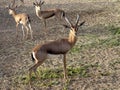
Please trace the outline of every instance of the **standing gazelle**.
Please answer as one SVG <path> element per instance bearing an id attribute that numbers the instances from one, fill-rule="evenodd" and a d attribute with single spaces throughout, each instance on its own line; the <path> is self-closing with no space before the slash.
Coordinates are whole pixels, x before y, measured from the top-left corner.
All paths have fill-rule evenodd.
<path id="1" fill-rule="evenodd" d="M 66 22 L 70 25 L 69 26 L 67 25 L 62 25 L 66 28 L 69 28 L 70 29 L 69 36 L 68 38 L 65 38 L 58 40 L 43 44 L 43 45 L 40 44 L 34 47 L 32 52 L 31 54 L 32 58 L 35 63 L 35 65 L 29 69 L 29 76 L 31 80 L 31 77 L 32 71 L 34 72 L 37 77 L 38 77 L 36 71 L 36 70 L 38 67 L 39 66 L 44 62 L 47 57 L 48 54 L 58 55 L 61 54 L 64 56 L 63 62 L 64 66 L 64 78 L 66 81 L 67 77 L 66 62 L 66 55 L 69 50 L 74 46 L 77 40 L 77 36 L 76 35 L 79 27 L 83 25 L 85 22 L 85 21 L 79 24 L 78 25 L 79 21 L 79 14 L 77 17 L 76 24 L 74 25 L 65 17 Z"/>
<path id="2" fill-rule="evenodd" d="M 23 36 L 23 40 L 25 36 L 25 32 L 24 29 L 25 27 L 27 31 L 26 35 L 27 33 L 26 39 L 28 35 L 28 32 L 32 33 L 31 34 L 31 39 L 33 39 L 33 34 L 32 36 L 33 31 L 32 31 L 30 23 L 30 19 L 29 15 L 25 13 L 21 13 L 17 14 L 15 10 L 16 7 L 18 7 L 13 4 L 15 4 L 15 0 L 13 0 L 12 6 L 9 5 L 8 10 L 9 8 L 9 14 L 12 15 L 16 23 L 16 37 L 18 34 L 18 25 L 21 24 L 22 26 Z"/>
<path id="3" fill-rule="evenodd" d="M 42 11 L 41 8 L 42 10 L 42 6 L 44 3 L 44 1 L 39 0 L 39 3 L 37 0 L 36 3 L 34 1 L 33 4 L 35 8 L 36 14 L 38 18 L 44 21 L 45 29 L 46 27 L 46 20 L 54 16 L 57 18 L 61 19 L 65 17 L 65 12 L 63 10 L 59 9 L 50 9 Z"/>

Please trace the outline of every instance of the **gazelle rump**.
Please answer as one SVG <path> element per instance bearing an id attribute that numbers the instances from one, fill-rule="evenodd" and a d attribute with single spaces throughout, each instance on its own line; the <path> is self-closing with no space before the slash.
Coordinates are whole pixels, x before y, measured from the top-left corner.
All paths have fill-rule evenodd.
<path id="1" fill-rule="evenodd" d="M 31 75 L 33 71 L 38 78 L 36 71 L 36 70 L 38 67 L 39 66 L 44 62 L 47 57 L 48 54 L 58 55 L 61 54 L 65 57 L 63 57 L 64 75 L 64 79 L 67 79 L 67 75 L 66 64 L 66 55 L 69 50 L 74 46 L 77 40 L 77 38 L 76 34 L 78 30 L 78 26 L 79 27 L 81 26 L 85 23 L 83 22 L 79 24 L 78 25 L 79 19 L 79 14 L 77 17 L 76 23 L 74 26 L 65 16 L 65 21 L 66 19 L 67 23 L 69 23 L 69 27 L 68 25 L 63 25 L 64 27 L 69 28 L 70 32 L 69 33 L 69 37 L 67 38 L 65 38 L 54 41 L 43 44 L 42 45 L 40 44 L 34 47 L 31 54 L 32 58 L 35 63 L 35 65 L 30 68 L 29 71 L 29 76 L 31 80 Z"/>
<path id="2" fill-rule="evenodd" d="M 39 0 L 41 1 L 37 2 L 39 1 L 33 2 L 34 8 L 35 6 L 35 11 L 38 18 L 44 21 L 45 29 L 46 27 L 46 20 L 54 16 L 57 18 L 61 19 L 65 17 L 65 12 L 63 10 L 59 9 L 50 9 L 42 11 L 42 8 L 41 10 L 43 3 L 44 5 L 44 1 Z"/>
<path id="3" fill-rule="evenodd" d="M 12 6 L 9 5 L 8 10 L 9 8 L 9 14 L 12 15 L 16 23 L 16 37 L 18 34 L 18 25 L 21 24 L 22 26 L 23 38 L 24 40 L 25 35 L 26 37 L 27 39 L 28 35 L 28 33 L 29 31 L 31 35 L 31 39 L 33 39 L 33 35 L 32 34 L 33 32 L 31 28 L 30 19 L 29 15 L 25 13 L 21 13 L 17 14 L 15 10 L 16 7 L 18 7 L 14 5 L 15 1 L 16 0 L 14 0 Z M 27 34 L 26 32 L 27 36 L 25 34 L 24 27 L 27 31 Z"/>

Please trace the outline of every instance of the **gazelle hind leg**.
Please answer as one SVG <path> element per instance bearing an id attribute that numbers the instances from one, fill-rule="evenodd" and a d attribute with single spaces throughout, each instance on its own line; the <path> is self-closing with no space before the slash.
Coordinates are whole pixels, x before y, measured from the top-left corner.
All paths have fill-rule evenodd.
<path id="1" fill-rule="evenodd" d="M 22 24 L 22 28 L 23 36 L 23 41 L 25 37 L 24 27 Z"/>
<path id="2" fill-rule="evenodd" d="M 32 76 L 32 70 L 37 78 L 38 78 L 37 71 L 36 72 L 37 68 L 38 67 L 34 67 L 37 65 L 35 64 L 34 66 L 29 69 L 29 76 L 31 80 Z"/>
<path id="3" fill-rule="evenodd" d="M 27 25 L 25 25 L 26 30 L 27 30 L 26 34 L 26 38 L 27 40 L 28 36 L 29 29 Z"/>
<path id="4" fill-rule="evenodd" d="M 31 82 L 32 74 L 32 70 L 38 79 L 37 69 L 43 62 L 44 61 L 39 61 L 39 62 L 34 65 L 34 66 L 29 69 L 29 77 Z"/>
<path id="5" fill-rule="evenodd" d="M 18 24 L 20 23 L 17 23 L 16 26 L 16 37 L 18 37 Z"/>

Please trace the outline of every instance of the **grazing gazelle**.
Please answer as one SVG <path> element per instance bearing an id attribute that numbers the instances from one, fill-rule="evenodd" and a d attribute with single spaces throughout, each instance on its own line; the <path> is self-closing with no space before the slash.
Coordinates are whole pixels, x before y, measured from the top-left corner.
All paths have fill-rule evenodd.
<path id="1" fill-rule="evenodd" d="M 11 6 L 9 4 L 8 10 L 9 8 L 9 14 L 12 15 L 16 23 L 16 37 L 18 34 L 18 25 L 21 24 L 22 26 L 23 36 L 23 40 L 25 36 L 26 36 L 27 39 L 28 35 L 28 33 L 29 31 L 31 35 L 31 39 L 33 39 L 33 34 L 32 36 L 33 31 L 32 31 L 30 23 L 30 19 L 29 15 L 25 13 L 21 13 L 17 14 L 15 10 L 16 7 L 18 7 L 13 4 L 15 4 L 15 0 L 13 0 L 13 2 Z M 25 33 L 24 28 L 26 28 L 27 32 L 26 33 L 27 35 L 25 35 Z"/>
<path id="2" fill-rule="evenodd" d="M 50 9 L 42 11 L 41 9 L 43 4 L 44 4 L 44 1 L 39 0 L 41 1 L 37 2 L 39 1 L 33 2 L 33 4 L 35 8 L 36 14 L 38 18 L 43 20 L 44 21 L 45 29 L 46 27 L 46 20 L 54 16 L 57 18 L 61 19 L 65 17 L 65 12 L 63 10 L 59 9 Z"/>
<path id="3" fill-rule="evenodd" d="M 77 24 L 79 23 L 79 15 L 78 14 L 77 19 L 75 25 L 74 25 L 65 17 L 66 22 L 70 25 L 62 25 L 66 28 L 69 28 L 70 32 L 69 33 L 69 37 L 67 38 L 65 38 L 57 40 L 40 45 L 42 44 L 40 44 L 34 47 L 31 54 L 32 59 L 35 63 L 35 65 L 30 68 L 29 71 L 29 76 L 31 80 L 31 75 L 33 71 L 38 78 L 37 72 L 36 74 L 36 70 L 38 67 L 39 66 L 44 62 L 47 57 L 48 54 L 58 55 L 61 54 L 65 57 L 63 58 L 64 72 L 64 78 L 66 81 L 67 77 L 66 62 L 66 55 L 69 50 L 74 46 L 77 40 L 77 36 L 76 35 L 79 27 L 83 25 L 85 22 L 85 21 L 80 23 L 81 24 Z"/>

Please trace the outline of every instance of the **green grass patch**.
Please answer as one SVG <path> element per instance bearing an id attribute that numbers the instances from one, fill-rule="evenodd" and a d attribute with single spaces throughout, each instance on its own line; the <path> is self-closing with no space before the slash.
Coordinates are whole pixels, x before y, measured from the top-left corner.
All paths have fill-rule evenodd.
<path id="1" fill-rule="evenodd" d="M 120 44 L 120 36 L 118 35 L 113 35 L 99 36 L 95 35 L 97 36 L 93 35 L 84 35 L 86 36 L 82 36 L 79 38 L 84 39 L 85 42 L 78 42 L 77 45 L 74 46 L 70 51 L 71 55 L 72 54 L 80 53 L 82 49 L 83 50 L 89 50 L 91 48 L 103 48 L 110 47 L 119 46 Z"/>
<path id="2" fill-rule="evenodd" d="M 54 85 L 59 83 L 60 82 L 55 82 L 54 79 L 58 79 L 63 78 L 63 68 L 60 68 L 56 69 L 50 69 L 40 70 L 38 71 L 39 75 L 39 80 L 37 79 L 33 72 L 32 76 L 31 80 L 32 78 L 32 82 L 37 82 L 36 85 L 37 83 L 42 85 L 45 86 L 43 82 L 40 81 L 44 81 L 48 80 L 49 82 L 49 80 L 52 82 L 50 82 L 46 85 L 50 84 L 48 85 L 53 85 L 54 83 Z M 88 71 L 92 69 L 90 68 L 97 68 L 100 66 L 97 64 L 93 64 L 95 65 L 89 64 L 91 65 L 84 65 L 77 67 L 67 67 L 68 73 L 68 77 L 77 77 L 75 76 L 80 77 L 86 78 L 87 77 L 92 77 L 90 75 L 90 71 Z M 21 84 L 25 85 L 29 83 L 30 79 L 29 80 L 29 75 L 21 75 L 17 77 L 14 79 L 14 85 Z"/>
<path id="3" fill-rule="evenodd" d="M 113 35 L 119 35 L 120 33 L 120 27 L 112 25 L 110 25 L 109 24 L 108 29 L 111 33 Z"/>
<path id="4" fill-rule="evenodd" d="M 120 44 L 120 40 L 119 36 L 112 36 L 114 37 L 110 37 L 106 39 L 103 39 L 99 40 L 99 45 L 104 46 L 110 47 L 115 46 L 119 46 Z"/>
<path id="5" fill-rule="evenodd" d="M 39 70 L 39 75 L 41 79 L 45 79 L 54 78 L 58 78 L 62 77 L 62 73 L 61 75 L 62 69 L 54 69 L 56 70 L 50 69 L 44 69 L 46 70 L 41 70 L 43 71 Z"/>
<path id="6" fill-rule="evenodd" d="M 77 45 L 73 47 L 70 51 L 71 54 L 78 53 L 79 53 L 81 48 L 79 47 L 81 46 Z"/>
<path id="7" fill-rule="evenodd" d="M 117 36 L 110 36 L 106 38 L 102 38 L 102 39 L 98 37 L 98 39 L 96 36 L 96 39 L 92 39 L 94 40 L 88 43 L 80 43 L 80 44 L 73 47 L 70 52 L 72 54 L 81 52 L 81 50 L 89 50 L 91 48 L 98 48 L 102 47 L 100 48 L 109 47 L 119 46 L 120 44 L 120 36 L 116 35 Z"/>

